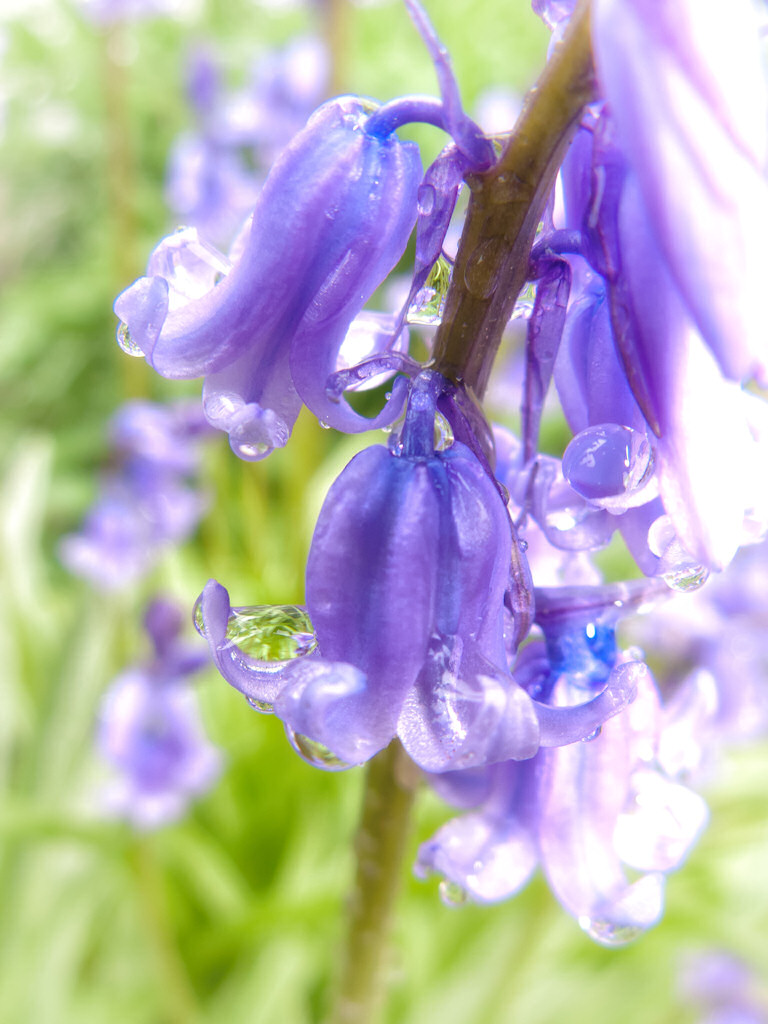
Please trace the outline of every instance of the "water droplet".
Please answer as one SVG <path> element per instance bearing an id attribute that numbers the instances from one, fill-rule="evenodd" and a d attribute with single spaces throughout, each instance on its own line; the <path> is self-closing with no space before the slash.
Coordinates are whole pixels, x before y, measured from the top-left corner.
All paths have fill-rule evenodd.
<path id="1" fill-rule="evenodd" d="M 433 186 L 425 183 L 419 187 L 417 199 L 417 206 L 419 215 L 425 217 L 431 215 L 434 209 L 436 194 Z"/>
<path id="2" fill-rule="evenodd" d="M 673 590 L 685 593 L 692 592 L 701 588 L 709 578 L 709 570 L 704 566 L 697 564 L 695 565 L 687 565 L 663 574 L 664 581 Z"/>
<path id="3" fill-rule="evenodd" d="M 519 550 L 524 553 L 528 550 L 529 545 L 527 540 L 520 538 L 518 542 Z"/>
<path id="4" fill-rule="evenodd" d="M 234 446 L 237 454 L 244 459 L 260 459 L 273 450 L 271 446 L 265 442 L 239 442 Z"/>
<path id="5" fill-rule="evenodd" d="M 441 413 L 437 412 L 435 416 L 434 429 L 434 449 L 436 452 L 448 450 L 454 444 L 454 436 L 453 431 L 449 422 Z"/>
<path id="6" fill-rule="evenodd" d="M 133 341 L 127 324 L 120 322 L 116 334 L 116 339 L 119 346 L 123 352 L 130 356 L 135 357 L 143 358 L 145 354 L 141 348 Z"/>
<path id="7" fill-rule="evenodd" d="M 324 430 L 329 430 L 330 428 L 330 424 L 326 422 L 321 420 L 320 422 L 319 420 L 319 426 Z"/>
<path id="8" fill-rule="evenodd" d="M 193 620 L 195 628 L 201 637 L 207 640 L 207 635 L 205 629 L 202 611 L 202 594 L 196 601 L 193 612 Z"/>
<path id="9" fill-rule="evenodd" d="M 287 724 L 285 728 L 290 743 L 301 757 L 310 764 L 325 770 L 338 771 L 348 769 L 351 765 L 339 758 L 323 744 L 293 730 Z"/>
<path id="10" fill-rule="evenodd" d="M 588 735 L 582 738 L 582 742 L 590 742 L 596 739 L 601 735 L 601 731 L 602 727 L 600 725 Z"/>
<path id="11" fill-rule="evenodd" d="M 563 456 L 562 467 L 563 474 L 575 491 L 589 501 L 614 512 L 622 512 L 652 499 L 659 490 L 654 475 L 653 450 L 645 434 L 618 424 L 608 423 L 587 428 L 575 436 L 569 444 Z"/>
<path id="12" fill-rule="evenodd" d="M 621 946 L 633 941 L 646 930 L 643 926 L 625 924 L 623 925 L 612 922 L 595 919 L 583 915 L 578 921 L 579 925 L 586 934 L 599 943 L 606 946 Z"/>
<path id="13" fill-rule="evenodd" d="M 272 705 L 267 702 L 258 700 L 254 698 L 246 696 L 247 703 L 260 713 L 267 714 L 272 714 L 274 710 Z"/>
<path id="14" fill-rule="evenodd" d="M 709 570 L 685 550 L 676 533 L 670 516 L 664 515 L 656 519 L 649 528 L 647 540 L 649 548 L 660 560 L 659 573 L 671 589 L 685 593 L 695 591 L 704 585 L 709 577 Z"/>
<path id="15" fill-rule="evenodd" d="M 460 886 L 456 883 L 448 880 L 442 880 L 439 886 L 439 895 L 441 900 L 446 906 L 455 907 L 466 904 L 468 900 L 468 893 Z"/>
<path id="16" fill-rule="evenodd" d="M 406 323 L 427 326 L 437 325 L 441 322 L 444 310 L 445 299 L 451 279 L 452 265 L 445 256 L 441 254 L 433 266 L 424 286 L 415 296 L 407 311 Z"/>
<path id="17" fill-rule="evenodd" d="M 237 646 L 245 655 L 258 661 L 269 662 L 290 660 L 310 654 L 317 646 L 311 621 L 305 609 L 295 605 L 258 606 L 231 608 L 226 635 L 228 641 Z M 205 636 L 200 599 L 195 606 L 195 625 L 201 635 Z"/>

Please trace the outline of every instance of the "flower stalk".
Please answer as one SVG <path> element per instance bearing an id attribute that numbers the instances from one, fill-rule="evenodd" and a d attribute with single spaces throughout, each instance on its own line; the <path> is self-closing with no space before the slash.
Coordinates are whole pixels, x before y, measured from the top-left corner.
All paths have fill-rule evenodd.
<path id="1" fill-rule="evenodd" d="M 559 168 L 585 105 L 594 98 L 595 84 L 590 35 L 590 8 L 588 0 L 582 0 L 535 86 L 528 93 L 520 118 L 499 161 L 488 171 L 467 178 L 472 193 L 441 324 L 435 338 L 432 367 L 450 380 L 463 382 L 480 399 L 484 394 L 501 337 L 529 272 L 529 258 L 536 231 Z"/>
<path id="2" fill-rule="evenodd" d="M 356 875 L 350 903 L 347 940 L 340 982 L 330 1024 L 376 1024 L 382 1009 L 387 987 L 389 955 L 389 936 L 402 877 L 402 863 L 410 827 L 410 813 L 414 801 L 416 781 L 414 767 L 397 740 L 368 762 L 361 820 L 355 841 Z"/>

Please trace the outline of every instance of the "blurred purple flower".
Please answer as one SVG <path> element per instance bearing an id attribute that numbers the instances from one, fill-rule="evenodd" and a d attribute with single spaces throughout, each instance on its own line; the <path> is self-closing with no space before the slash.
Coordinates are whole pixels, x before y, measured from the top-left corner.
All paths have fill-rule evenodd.
<path id="1" fill-rule="evenodd" d="M 190 482 L 198 466 L 199 440 L 211 432 L 196 403 L 179 403 L 171 407 L 136 401 L 123 405 L 111 423 L 111 437 L 115 466 L 103 479 L 99 496 L 87 517 L 80 532 L 62 538 L 59 555 L 68 569 L 102 590 L 118 590 L 129 585 L 152 568 L 166 547 L 181 542 L 194 530 L 205 508 L 205 498 Z"/>
<path id="2" fill-rule="evenodd" d="M 192 54 L 188 76 L 188 95 L 198 122 L 196 130 L 182 135 L 176 142 L 170 156 L 166 190 L 167 205 L 185 224 L 197 228 L 206 239 L 217 244 L 227 244 L 254 206 L 269 167 L 322 100 L 327 81 L 327 57 L 322 42 L 310 37 L 296 38 L 283 49 L 262 55 L 255 65 L 250 83 L 238 92 L 225 92 L 221 82 L 221 72 L 210 53 L 201 49 Z"/>
<path id="3" fill-rule="evenodd" d="M 125 819 L 138 829 L 151 829 L 176 820 L 183 815 L 191 799 L 202 794 L 212 786 L 221 771 L 221 756 L 205 737 L 199 717 L 196 700 L 187 678 L 210 662 L 206 652 L 181 642 L 179 637 L 184 617 L 176 605 L 164 599 L 157 599 L 148 608 L 144 623 L 154 646 L 154 657 L 147 664 L 127 670 L 115 680 L 103 700 L 99 718 L 98 747 L 101 755 L 119 775 L 103 794 L 107 812 Z"/>
<path id="4" fill-rule="evenodd" d="M 729 953 L 717 950 L 708 950 L 687 956 L 683 962 L 679 980 L 680 995 L 683 1002 L 698 1011 L 697 1024 L 766 1024 L 768 1020 L 768 992 L 760 983 L 758 975 L 744 961 Z"/>

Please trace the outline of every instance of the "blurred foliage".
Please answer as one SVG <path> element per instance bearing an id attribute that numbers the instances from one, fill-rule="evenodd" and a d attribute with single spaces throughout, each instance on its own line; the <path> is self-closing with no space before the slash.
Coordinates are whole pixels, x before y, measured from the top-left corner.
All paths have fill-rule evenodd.
<path id="1" fill-rule="evenodd" d="M 289 449 L 256 466 L 234 460 L 224 440 L 211 444 L 205 465 L 211 508 L 194 541 L 168 555 L 153 577 L 120 596 L 103 597 L 67 575 L 56 559 L 56 540 L 83 520 L 108 452 L 104 425 L 126 396 L 179 397 L 199 388 L 162 381 L 115 346 L 112 298 L 142 270 L 149 250 L 170 226 L 163 202 L 165 163 L 171 141 L 190 121 L 183 94 L 183 59 L 194 41 L 213 42 L 235 81 L 242 80 L 255 54 L 309 26 L 317 12 L 268 8 L 246 0 L 212 0 L 184 20 L 150 19 L 103 33 L 84 20 L 74 2 L 39 0 L 1 16 L 0 243 L 0 582 L 0 776 L 0 1020 L 8 1024 L 147 1024 L 216 1021 L 299 1024 L 321 1021 L 336 970 L 362 773 L 325 774 L 306 766 L 290 751 L 278 722 L 257 716 L 211 670 L 199 685 L 207 729 L 228 760 L 221 782 L 180 824 L 143 837 L 99 817 L 98 793 L 106 775 L 91 746 L 100 696 L 121 667 L 148 654 L 138 621 L 148 596 L 160 587 L 190 606 L 209 575 L 224 580 L 238 603 L 301 601 L 304 561 L 316 512 L 332 478 L 366 439 L 334 437 L 303 415 Z M 684 1020 L 675 995 L 675 969 L 684 950 L 712 944 L 732 949 L 756 967 L 768 963 L 768 809 L 765 748 L 734 753 L 712 783 L 712 825 L 685 869 L 669 881 L 667 918 L 655 931 L 629 949 L 613 952 L 594 947 L 554 902 L 541 878 L 507 905 L 449 910 L 437 899 L 437 885 L 406 878 L 392 962 L 391 1024 L 540 1024 L 621 1019 L 625 1024 Z M 434 0 L 427 6 L 452 53 L 469 107 L 491 84 L 525 88 L 543 60 L 547 36 L 524 0 Z M 386 99 L 401 91 L 435 91 L 434 73 L 400 4 L 348 8 L 341 72 L 345 87 Z M 450 814 L 434 796 L 422 795 L 411 850 Z M 427 129 L 423 137 L 430 158 L 440 143 Z"/>

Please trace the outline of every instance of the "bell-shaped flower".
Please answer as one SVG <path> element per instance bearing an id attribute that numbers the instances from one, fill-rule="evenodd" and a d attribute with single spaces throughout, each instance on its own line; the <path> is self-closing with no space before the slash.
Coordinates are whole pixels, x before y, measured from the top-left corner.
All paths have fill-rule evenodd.
<path id="1" fill-rule="evenodd" d="M 216 257 L 204 253 L 202 259 L 210 268 L 207 291 L 201 283 L 192 299 L 182 293 L 176 279 L 188 273 L 197 253 L 166 240 L 151 258 L 149 271 L 117 299 L 115 309 L 123 324 L 123 343 L 138 349 L 161 375 L 174 378 L 207 377 L 203 405 L 212 424 L 229 432 L 233 449 L 244 458 L 257 458 L 286 443 L 303 398 L 324 421 L 358 429 L 369 424 L 345 404 L 327 402 L 324 387 L 353 318 L 401 257 L 416 218 L 416 194 L 422 173 L 417 146 L 368 126 L 374 105 L 353 97 L 341 97 L 321 106 L 273 166 L 257 202 L 239 257 L 215 284 Z M 382 422 L 398 414 L 395 400 L 382 416 Z"/>
<path id="2" fill-rule="evenodd" d="M 104 698 L 100 709 L 97 741 L 100 754 L 117 775 L 104 794 L 105 809 L 141 829 L 153 828 L 177 819 L 184 813 L 191 799 L 209 789 L 221 772 L 221 756 L 205 737 L 195 697 L 186 677 L 206 666 L 209 660 L 205 651 L 193 648 L 179 640 L 183 617 L 176 605 L 158 598 L 149 607 L 144 621 L 154 647 L 154 657 L 146 664 L 128 669 L 114 681 Z"/>
<path id="3" fill-rule="evenodd" d="M 242 610 L 231 612 L 225 590 L 211 582 L 200 603 L 202 623 L 221 674 L 258 705 L 273 705 L 300 750 L 326 748 L 339 761 L 352 765 L 368 759 L 398 734 L 415 762 L 434 770 L 455 764 L 531 756 L 539 746 L 539 727 L 532 702 L 505 672 L 504 601 L 510 578 L 512 526 L 496 486 L 469 450 L 460 443 L 434 451 L 435 404 L 446 382 L 427 372 L 414 385 L 404 426 L 391 445 L 368 448 L 356 456 L 333 485 L 320 513 L 307 564 L 307 610 L 314 643 L 303 643 L 304 655 L 277 664 L 247 656 L 248 645 L 235 643 L 231 630 Z"/>
<path id="4" fill-rule="evenodd" d="M 433 776 L 431 781 L 442 797 L 471 812 L 446 824 L 420 850 L 416 872 L 423 876 L 433 870 L 443 874 L 449 885 L 446 892 L 449 901 L 461 892 L 482 903 L 507 898 L 522 888 L 540 864 L 556 897 L 593 939 L 605 945 L 621 945 L 657 922 L 662 912 L 664 875 L 681 864 L 707 820 L 704 801 L 659 767 L 658 754 L 663 722 L 659 696 L 647 667 L 627 654 L 617 654 L 613 627 L 619 615 L 637 608 L 647 594 L 649 583 L 623 587 L 621 598 L 616 587 L 554 590 L 540 593 L 539 617 L 546 643 L 534 642 L 522 650 L 515 668 L 516 677 L 553 708 L 596 686 L 606 673 L 631 673 L 637 690 L 636 700 L 582 742 L 542 750 L 529 761 Z M 633 880 L 627 876 L 623 864 L 641 874 Z"/>
<path id="5" fill-rule="evenodd" d="M 356 456 L 333 485 L 320 512 L 307 563 L 307 609 L 231 609 L 226 591 L 212 580 L 202 595 L 198 619 L 220 672 L 260 710 L 273 710 L 285 723 L 296 748 L 328 767 L 361 763 L 398 736 L 415 763 L 430 771 L 531 757 L 540 746 L 572 742 L 589 734 L 633 697 L 633 680 L 622 671 L 604 679 L 596 694 L 573 707 L 553 708 L 537 703 L 507 670 L 507 646 L 513 651 L 528 630 L 532 609 L 530 574 L 496 483 L 470 449 L 460 441 L 435 451 L 435 407 L 451 386 L 429 370 L 414 381 L 403 428 L 389 447 L 368 448 Z M 273 656 L 275 633 L 292 636 L 287 652 Z"/>

